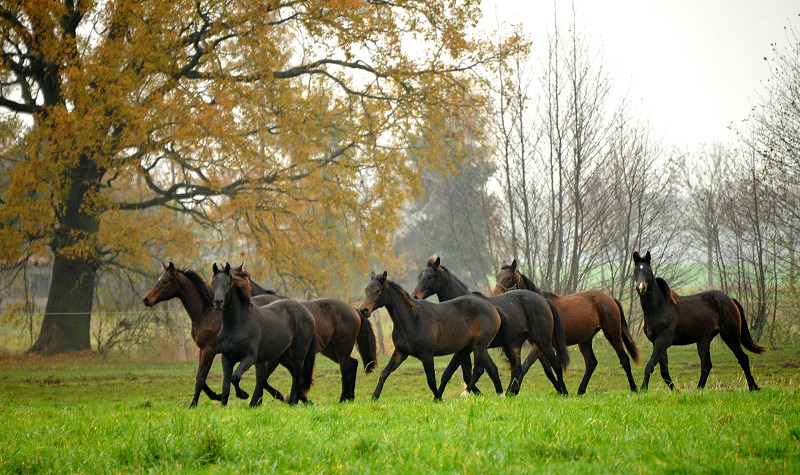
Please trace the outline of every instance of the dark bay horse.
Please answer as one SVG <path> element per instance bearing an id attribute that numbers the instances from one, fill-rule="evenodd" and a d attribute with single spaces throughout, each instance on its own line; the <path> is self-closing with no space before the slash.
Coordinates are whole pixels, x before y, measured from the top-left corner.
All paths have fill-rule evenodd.
<path id="1" fill-rule="evenodd" d="M 342 387 L 340 402 L 354 400 L 358 364 L 357 360 L 351 357 L 352 350 L 356 345 L 364 365 L 365 373 L 370 373 L 374 370 L 377 359 L 377 344 L 374 332 L 370 321 L 362 316 L 353 306 L 341 300 L 332 298 L 324 298 L 300 303 L 314 315 L 317 351 L 338 364 L 340 368 Z M 259 295 L 252 298 L 255 305 L 265 305 L 277 300 L 272 295 Z M 278 362 L 270 362 L 267 366 L 268 377 L 275 368 Z M 267 385 L 265 389 L 280 400 L 280 394 Z"/>
<path id="2" fill-rule="evenodd" d="M 211 288 L 194 270 L 178 270 L 171 261 L 168 266 L 162 265 L 164 271 L 150 290 L 142 299 L 146 306 L 151 307 L 160 302 L 176 298 L 180 300 L 191 320 L 191 335 L 199 350 L 199 364 L 196 378 L 194 395 L 190 407 L 197 406 L 200 392 L 204 391 L 211 400 L 221 400 L 220 395 L 211 390 L 206 383 L 206 379 L 215 357 L 220 351 L 217 338 L 222 322 L 222 312 L 213 307 L 213 293 Z M 246 399 L 250 396 L 244 391 L 240 389 L 237 382 L 235 388 L 237 397 Z M 273 293 L 259 286 L 260 292 Z"/>
<path id="3" fill-rule="evenodd" d="M 511 265 L 502 264 L 500 272 L 496 275 L 496 285 L 493 291 L 493 295 L 516 289 L 526 289 L 542 295 L 552 302 L 558 310 L 566 339 L 567 345 L 578 345 L 585 362 L 585 372 L 578 389 L 578 394 L 584 394 L 590 379 L 597 365 L 597 360 L 592 347 L 593 338 L 601 330 L 617 354 L 619 361 L 626 373 L 631 391 L 637 390 L 631 370 L 630 360 L 625 351 L 626 349 L 635 363 L 639 363 L 640 353 L 628 329 L 621 303 L 604 293 L 596 290 L 585 291 L 563 296 L 548 292 L 541 292 L 531 280 L 517 269 L 516 258 Z M 522 366 L 524 375 L 539 356 L 533 350 Z"/>
<path id="4" fill-rule="evenodd" d="M 223 406 L 227 405 L 231 383 L 238 384 L 243 374 L 251 365 L 256 365 L 256 387 L 250 403 L 251 407 L 258 404 L 262 397 L 267 375 L 263 364 L 275 360 L 289 369 L 292 379 L 291 391 L 287 403 L 292 404 L 305 399 L 312 382 L 313 369 L 316 352 L 316 341 L 313 316 L 301 303 L 288 299 L 282 299 L 262 307 L 255 306 L 251 300 L 251 288 L 249 275 L 240 267 L 233 271 L 228 263 L 221 271 L 214 263 L 212 283 L 215 308 L 222 310 L 223 324 L 218 335 L 218 339 L 223 365 L 223 386 L 221 400 Z M 234 365 L 238 362 L 238 366 L 234 372 Z"/>
<path id="5" fill-rule="evenodd" d="M 687 296 L 678 296 L 663 279 L 655 277 L 651 267 L 651 256 L 649 250 L 643 258 L 634 250 L 633 255 L 636 288 L 644 314 L 644 332 L 653 344 L 653 352 L 646 366 L 641 389 L 646 390 L 655 365 L 659 364 L 662 378 L 671 390 L 675 388 L 668 369 L 668 346 L 696 344 L 701 363 L 701 373 L 697 388 L 704 388 L 712 366 L 710 354 L 711 342 L 718 333 L 736 357 L 745 375 L 750 391 L 760 389 L 752 377 L 748 355 L 743 351 L 742 346 L 753 353 L 762 354 L 766 349 L 754 342 L 748 328 L 743 309 L 739 302 L 717 289 Z"/>
<path id="6" fill-rule="evenodd" d="M 441 400 L 446 383 L 443 377 L 441 388 L 437 388 L 433 357 L 458 353 L 469 357 L 469 352 L 473 353 L 475 362 L 468 386 L 470 391 L 485 369 L 493 381 L 498 395 L 503 393 L 498 371 L 488 352 L 488 347 L 500 328 L 501 320 L 497 309 L 486 300 L 476 296 L 464 296 L 439 304 L 423 301 L 415 301 L 397 284 L 387 279 L 387 272 L 380 275 L 372 273 L 370 282 L 365 289 L 365 299 L 360 310 L 363 315 L 369 315 L 378 308 L 385 306 L 393 322 L 392 338 L 395 348 L 390 360 L 383 370 L 373 395 L 373 399 L 378 399 L 387 378 L 409 355 L 417 358 L 422 362 L 428 385 L 436 400 Z"/>
<path id="7" fill-rule="evenodd" d="M 563 381 L 563 370 L 567 367 L 569 360 L 565 338 L 557 309 L 543 297 L 531 292 L 516 290 L 499 295 L 488 297 L 488 301 L 499 309 L 504 322 L 505 329 L 499 333 L 490 346 L 495 347 L 506 345 L 511 346 L 511 354 L 505 350 L 511 369 L 511 380 L 507 390 L 508 394 L 518 394 L 524 374 L 520 364 L 520 353 L 522 345 L 526 340 L 544 356 L 543 365 L 548 365 L 547 371 L 555 371 L 556 379 L 549 377 L 558 393 L 568 394 Z M 469 291 L 466 285 L 440 263 L 440 257 L 430 257 L 419 275 L 417 284 L 411 295 L 416 299 L 424 299 L 435 293 L 441 303 L 465 295 L 481 295 Z M 456 354 L 444 374 L 451 374 L 460 362 Z"/>

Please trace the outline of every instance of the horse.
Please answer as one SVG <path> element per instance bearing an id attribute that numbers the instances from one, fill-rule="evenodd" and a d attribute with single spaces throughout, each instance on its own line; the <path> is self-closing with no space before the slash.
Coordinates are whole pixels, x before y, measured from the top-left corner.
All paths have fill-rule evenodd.
<path id="1" fill-rule="evenodd" d="M 293 405 L 305 399 L 311 385 L 317 345 L 313 317 L 307 308 L 298 302 L 288 299 L 281 299 L 262 307 L 255 306 L 251 300 L 251 288 L 249 275 L 240 267 L 233 270 L 227 262 L 224 269 L 219 269 L 215 263 L 212 268 L 213 272 L 212 284 L 215 308 L 222 311 L 223 323 L 218 336 L 223 368 L 223 386 L 221 398 L 221 406 L 227 405 L 231 383 L 238 384 L 243 374 L 252 365 L 256 364 L 256 386 L 249 406 L 256 406 L 261 400 L 267 376 L 263 362 L 276 361 L 289 368 L 292 379 L 292 386 L 287 402 Z M 238 366 L 234 372 L 234 365 L 238 362 Z"/>
<path id="2" fill-rule="evenodd" d="M 615 351 L 628 379 L 630 390 L 636 392 L 637 388 L 632 374 L 630 361 L 625 349 L 637 365 L 640 360 L 640 352 L 629 331 L 621 302 L 596 289 L 564 296 L 549 292 L 543 292 L 526 276 L 518 270 L 515 258 L 510 266 L 503 262 L 500 271 L 496 276 L 496 284 L 493 290 L 493 296 L 517 289 L 525 289 L 542 295 L 554 304 L 560 314 L 567 345 L 577 345 L 585 361 L 585 372 L 578 389 L 578 395 L 584 394 L 597 364 L 597 360 L 592 347 L 593 338 L 602 329 L 604 335 Z M 524 363 L 522 370 L 524 375 L 539 356 L 533 350 Z"/>
<path id="3" fill-rule="evenodd" d="M 341 376 L 342 389 L 339 402 L 355 400 L 355 387 L 358 370 L 358 361 L 350 356 L 355 345 L 361 357 L 367 375 L 374 370 L 377 359 L 377 345 L 375 335 L 370 321 L 362 316 L 353 306 L 341 300 L 332 298 L 323 298 L 300 303 L 310 311 L 314 318 L 317 347 L 317 352 L 339 364 Z M 273 295 L 259 295 L 252 298 L 253 303 L 260 306 L 276 301 Z M 277 362 L 270 362 L 267 366 L 267 378 L 277 366 Z M 271 393 L 270 387 L 265 388 Z M 273 394 L 277 399 L 281 398 Z"/>
<path id="4" fill-rule="evenodd" d="M 212 400 L 219 401 L 222 397 L 210 389 L 206 382 L 207 376 L 216 355 L 220 352 L 217 338 L 222 322 L 222 313 L 213 307 L 213 293 L 209 285 L 193 270 L 179 270 L 170 261 L 168 266 L 162 263 L 163 271 L 155 284 L 143 298 L 143 302 L 146 306 L 151 307 L 160 302 L 176 298 L 180 300 L 191 320 L 191 337 L 199 349 L 199 363 L 195 385 L 195 391 L 189 407 L 196 407 L 201 390 Z M 250 396 L 236 384 L 235 387 L 236 397 L 246 399 Z M 258 286 L 261 292 L 269 294 L 275 293 Z"/>
<path id="5" fill-rule="evenodd" d="M 557 380 L 552 384 L 559 393 L 566 395 L 567 390 L 563 380 L 563 371 L 567 367 L 569 359 L 565 337 L 560 321 L 558 310 L 542 296 L 521 290 L 515 290 L 510 292 L 486 298 L 499 310 L 505 326 L 505 332 L 499 332 L 489 347 L 509 345 L 512 352 L 505 351 L 511 370 L 511 380 L 506 392 L 513 395 L 518 394 L 524 373 L 521 372 L 520 354 L 523 343 L 527 340 L 533 347 L 541 351 L 550 367 L 556 372 Z M 439 257 L 430 257 L 426 263 L 426 267 L 419 273 L 417 283 L 411 295 L 416 299 L 424 299 L 435 293 L 441 303 L 465 295 L 482 295 L 476 292 L 470 292 L 466 285 L 442 265 Z M 455 355 L 444 374 L 451 373 L 459 363 Z M 468 357 L 465 362 L 461 362 L 462 366 L 469 363 Z"/>
<path id="6" fill-rule="evenodd" d="M 745 375 L 749 391 L 760 390 L 752 375 L 748 356 L 741 346 L 758 355 L 766 350 L 754 341 L 748 328 L 743 309 L 739 302 L 718 289 L 687 296 L 679 296 L 672 290 L 664 279 L 655 277 L 651 265 L 651 256 L 649 251 L 642 258 L 636 250 L 633 254 L 635 287 L 639 296 L 644 316 L 644 332 L 653 345 L 653 352 L 645 368 L 641 390 L 647 390 L 650 377 L 657 363 L 660 367 L 661 376 L 670 389 L 674 389 L 674 384 L 669 373 L 667 348 L 673 345 L 686 345 L 695 343 L 701 362 L 701 373 L 697 388 L 704 388 L 711 369 L 710 344 L 718 334 L 735 355 Z"/>
<path id="7" fill-rule="evenodd" d="M 444 303 L 432 303 L 424 300 L 415 302 L 398 284 L 388 279 L 385 271 L 380 275 L 371 272 L 369 284 L 365 287 L 365 299 L 360 309 L 362 315 L 369 315 L 378 308 L 385 306 L 393 322 L 392 338 L 395 348 L 381 375 L 371 398 L 377 400 L 388 377 L 410 354 L 422 362 L 428 385 L 436 401 L 441 401 L 447 381 L 443 378 L 441 387 L 437 388 L 433 357 L 457 353 L 468 358 L 471 351 L 474 355 L 475 362 L 468 386 L 468 390 L 472 389 L 484 370 L 488 373 L 498 394 L 503 393 L 498 371 L 488 352 L 488 348 L 500 328 L 501 319 L 497 309 L 490 302 L 476 296 L 463 296 Z"/>

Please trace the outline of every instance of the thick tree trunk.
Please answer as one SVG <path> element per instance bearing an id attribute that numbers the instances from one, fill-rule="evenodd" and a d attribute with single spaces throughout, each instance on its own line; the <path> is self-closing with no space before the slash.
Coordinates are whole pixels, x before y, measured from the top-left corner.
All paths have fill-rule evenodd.
<path id="1" fill-rule="evenodd" d="M 51 354 L 76 351 L 91 350 L 90 331 L 90 321 L 96 273 L 93 267 L 85 263 L 70 261 L 63 257 L 55 256 L 52 281 L 45 310 L 45 314 L 40 334 L 30 351 L 43 354 Z"/>

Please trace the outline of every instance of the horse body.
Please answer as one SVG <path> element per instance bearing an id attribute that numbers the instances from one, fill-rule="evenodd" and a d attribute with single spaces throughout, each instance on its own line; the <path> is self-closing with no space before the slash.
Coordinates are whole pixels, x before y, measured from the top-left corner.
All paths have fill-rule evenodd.
<path id="1" fill-rule="evenodd" d="M 563 372 L 569 361 L 565 340 L 558 313 L 544 298 L 534 293 L 518 290 L 489 297 L 488 301 L 499 309 L 504 327 L 492 342 L 490 347 L 502 347 L 507 358 L 511 369 L 511 379 L 507 391 L 511 394 L 517 394 L 524 376 L 520 363 L 521 346 L 527 341 L 535 348 L 540 348 L 551 368 L 556 371 L 556 378 L 550 378 L 558 392 L 566 394 L 567 390 L 563 382 Z M 441 265 L 440 258 L 432 258 L 427 261 L 425 269 L 419 274 L 417 284 L 411 295 L 416 299 L 424 299 L 435 293 L 441 303 L 466 295 L 475 295 L 455 276 L 445 267 Z M 458 365 L 467 366 L 470 360 L 459 360 L 460 355 L 455 355 L 442 377 L 448 379 Z"/>
<path id="2" fill-rule="evenodd" d="M 436 304 L 425 301 L 414 301 L 397 283 L 387 280 L 385 272 L 381 275 L 372 274 L 370 283 L 365 289 L 365 299 L 361 309 L 362 315 L 370 315 L 376 308 L 385 307 L 389 313 L 394 325 L 392 337 L 395 348 L 389 362 L 383 370 L 373 395 L 373 399 L 378 399 L 387 378 L 408 356 L 414 356 L 422 362 L 428 385 L 436 400 L 441 400 L 446 382 L 443 378 L 441 387 L 437 388 L 433 357 L 456 353 L 468 356 L 471 351 L 474 355 L 475 363 L 467 389 L 472 388 L 484 370 L 489 374 L 499 395 L 503 392 L 497 369 L 487 351 L 501 326 L 500 316 L 496 308 L 486 300 L 475 296 L 464 296 L 447 302 Z"/>
<path id="3" fill-rule="evenodd" d="M 750 371 L 749 358 L 741 346 L 757 354 L 766 350 L 753 340 L 748 328 L 742 307 L 737 301 L 717 289 L 687 296 L 678 296 L 663 279 L 654 277 L 650 263 L 651 257 L 649 252 L 643 257 L 634 251 L 634 277 L 644 315 L 644 332 L 654 346 L 652 354 L 646 366 L 641 389 L 646 390 L 655 365 L 659 364 L 662 378 L 671 390 L 675 387 L 669 372 L 667 350 L 669 346 L 696 344 L 701 361 L 701 375 L 697 387 L 704 388 L 711 369 L 710 343 L 719 334 L 736 357 L 745 375 L 750 390 L 759 390 Z"/>
<path id="4" fill-rule="evenodd" d="M 221 271 L 213 264 L 214 276 L 212 280 L 215 307 L 222 310 L 223 324 L 218 336 L 224 371 L 221 401 L 223 406 L 227 404 L 231 383 L 238 384 L 243 374 L 252 365 L 256 365 L 256 386 L 250 405 L 254 406 L 260 402 L 268 375 L 263 364 L 269 362 L 278 362 L 289 368 L 292 378 L 292 386 L 288 400 L 289 404 L 296 404 L 300 399 L 304 400 L 311 383 L 316 346 L 314 327 L 314 317 L 301 303 L 287 299 L 282 299 L 262 307 L 254 306 L 251 301 L 249 280 L 241 268 L 231 271 L 229 264 Z M 238 362 L 238 366 L 234 372 L 232 367 Z"/>
<path id="5" fill-rule="evenodd" d="M 627 377 L 631 391 L 636 391 L 636 385 L 632 374 L 630 360 L 626 350 L 638 365 L 640 353 L 628 329 L 621 303 L 604 293 L 596 290 L 589 290 L 563 296 L 550 292 L 543 292 L 526 276 L 518 271 L 516 260 L 510 265 L 503 264 L 497 276 L 493 295 L 501 295 L 513 289 L 521 289 L 534 292 L 545 297 L 557 308 L 567 345 L 578 345 L 585 362 L 585 372 L 578 389 L 578 394 L 584 394 L 597 364 L 597 360 L 592 347 L 593 338 L 601 330 L 615 351 Z M 521 366 L 524 375 L 540 356 L 535 347 Z M 552 377 L 545 366 L 545 373 L 552 382 Z"/>
<path id="6" fill-rule="evenodd" d="M 146 306 L 151 307 L 160 302 L 176 298 L 180 300 L 190 318 L 191 324 L 191 337 L 199 349 L 199 362 L 195 385 L 195 390 L 190 407 L 197 406 L 201 390 L 212 400 L 220 400 L 221 396 L 210 389 L 206 382 L 207 377 L 215 357 L 220 351 L 217 338 L 222 322 L 222 313 L 213 307 L 213 294 L 209 285 L 195 272 L 191 270 L 178 270 L 171 261 L 167 267 L 163 265 L 164 271 L 152 288 L 142 299 Z M 236 385 L 235 389 L 237 397 L 245 399 L 250 396 Z"/>

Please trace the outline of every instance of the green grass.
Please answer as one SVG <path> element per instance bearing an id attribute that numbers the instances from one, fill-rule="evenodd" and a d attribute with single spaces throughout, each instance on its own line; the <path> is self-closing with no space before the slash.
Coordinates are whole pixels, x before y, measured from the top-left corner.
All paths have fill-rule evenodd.
<path id="1" fill-rule="evenodd" d="M 389 378 L 380 401 L 369 400 L 378 375 L 359 375 L 356 402 L 340 404 L 338 367 L 323 357 L 318 358 L 311 406 L 290 407 L 272 400 L 253 410 L 239 399 L 224 408 L 202 396 L 198 409 L 188 410 L 196 366 L 191 363 L 140 362 L 83 355 L 52 358 L 25 356 L 0 360 L 0 473 L 56 472 L 61 473 L 157 472 L 402 473 L 502 472 L 597 473 L 620 472 L 645 473 L 788 473 L 800 473 L 800 391 L 797 384 L 799 347 L 776 348 L 762 355 L 751 355 L 754 376 L 764 390 L 750 394 L 736 361 L 724 345 L 713 345 L 714 366 L 706 391 L 694 390 L 700 370 L 694 346 L 670 349 L 672 375 L 680 391 L 669 392 L 656 374 L 648 393 L 632 393 L 608 343 L 600 335 L 594 341 L 599 363 L 585 396 L 559 397 L 543 376 L 539 364 L 526 377 L 519 397 L 503 399 L 491 394 L 488 378 L 480 380 L 486 397 L 460 398 L 458 381 L 451 383 L 441 403 L 433 403 L 420 363 L 411 357 Z M 574 392 L 584 369 L 579 351 L 572 351 L 573 364 L 567 374 L 568 388 Z M 289 384 L 288 374 L 280 369 L 270 382 L 287 393 Z M 217 390 L 221 383 L 221 367 L 216 363 L 208 383 Z M 509 374 L 498 354 L 492 351 L 506 385 Z M 244 388 L 253 388 L 253 371 L 247 373 Z M 643 365 L 635 367 L 636 381 L 641 382 Z M 439 375 L 447 362 L 442 358 L 436 360 Z M 641 347 L 648 356 L 651 344 L 643 343 Z"/>

